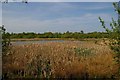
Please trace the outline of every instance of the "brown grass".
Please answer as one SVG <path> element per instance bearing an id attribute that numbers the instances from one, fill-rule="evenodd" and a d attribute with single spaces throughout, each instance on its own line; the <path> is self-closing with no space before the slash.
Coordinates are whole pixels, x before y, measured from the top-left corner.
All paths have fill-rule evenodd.
<path id="1" fill-rule="evenodd" d="M 25 38 L 15 38 L 10 40 L 13 42 L 16 41 L 34 41 L 47 40 L 73 40 L 71 41 L 76 40 L 78 39 L 70 38 L 29 38 L 31 39 Z"/>
<path id="2" fill-rule="evenodd" d="M 20 45 L 12 46 L 10 52 L 9 50 L 8 55 L 3 58 L 3 73 L 5 77 L 11 77 L 9 78 L 16 77 L 22 77 L 31 78 L 29 77 L 36 78 L 50 78 L 48 77 L 57 78 L 71 78 L 75 77 L 80 78 L 108 78 L 117 77 L 118 67 L 114 59 L 114 55 L 115 56 L 108 46 L 98 45 L 91 42 L 83 41 L 84 42 L 74 41 L 66 41 L 64 42 L 51 42 L 39 44 L 34 44 Z M 83 49 L 89 49 L 90 51 L 90 55 L 84 56 L 77 54 L 75 50 L 77 49 L 81 49 L 82 47 L 83 51 L 83 54 L 85 50 Z"/>

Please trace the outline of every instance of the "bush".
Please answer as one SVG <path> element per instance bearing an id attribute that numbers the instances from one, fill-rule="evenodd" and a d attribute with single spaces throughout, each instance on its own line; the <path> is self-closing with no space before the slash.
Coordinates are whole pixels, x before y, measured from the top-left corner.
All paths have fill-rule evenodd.
<path id="1" fill-rule="evenodd" d="M 0 31 L 2 36 L 2 51 L 3 55 L 7 55 L 6 54 L 9 49 L 10 41 L 10 34 L 5 32 L 6 30 L 4 27 L 4 25 L 0 27 Z"/>
<path id="2" fill-rule="evenodd" d="M 92 49 L 84 48 L 75 48 L 75 50 L 76 54 L 80 56 L 81 57 L 86 57 L 92 55 Z"/>
<path id="3" fill-rule="evenodd" d="M 119 65 L 120 65 L 120 10 L 119 3 L 115 2 L 117 3 L 113 3 L 114 7 L 115 7 L 115 11 L 116 11 L 119 17 L 117 21 L 115 21 L 112 17 L 112 23 L 111 21 L 110 25 L 112 29 L 111 30 L 106 27 L 105 24 L 104 20 L 100 17 L 99 16 L 100 23 L 101 21 L 102 26 L 106 31 L 109 35 L 109 37 L 111 41 L 110 45 L 112 50 L 114 50 L 115 54 L 116 52 L 116 57 L 115 58 Z M 120 67 L 119 69 L 119 74 L 120 72 Z M 113 38 L 113 36 L 114 36 L 114 37 Z"/>

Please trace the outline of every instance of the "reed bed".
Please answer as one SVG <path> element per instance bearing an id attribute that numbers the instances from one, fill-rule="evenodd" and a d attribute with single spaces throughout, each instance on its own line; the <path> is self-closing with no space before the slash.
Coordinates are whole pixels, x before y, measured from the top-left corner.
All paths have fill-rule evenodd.
<path id="1" fill-rule="evenodd" d="M 3 77 L 6 78 L 6 77 L 11 78 L 117 78 L 118 76 L 117 71 L 118 73 L 118 66 L 114 58 L 115 55 L 112 53 L 115 53 L 111 50 L 110 50 L 109 46 L 105 45 L 104 46 L 95 44 L 96 43 L 85 41 L 67 41 L 63 42 L 48 42 L 40 44 L 35 44 L 17 45 L 11 46 L 11 48 L 9 52 L 8 51 L 7 56 L 3 57 Z"/>

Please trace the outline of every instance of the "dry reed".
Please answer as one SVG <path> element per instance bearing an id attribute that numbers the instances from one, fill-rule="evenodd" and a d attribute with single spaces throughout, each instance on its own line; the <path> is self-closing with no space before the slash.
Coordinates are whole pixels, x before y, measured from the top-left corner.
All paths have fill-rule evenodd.
<path id="1" fill-rule="evenodd" d="M 17 45 L 11 46 L 11 50 L 9 51 L 7 56 L 3 58 L 3 71 L 4 77 L 8 77 L 12 78 L 16 77 L 19 78 L 51 78 L 49 77 L 56 78 L 113 78 L 117 77 L 118 66 L 115 61 L 114 58 L 115 55 L 113 53 L 107 45 L 105 46 L 95 44 L 91 42 L 81 41 L 82 42 L 76 41 L 67 41 L 63 42 L 50 42 L 39 44 L 33 44 L 21 45 Z M 90 53 L 92 55 L 83 56 L 79 55 L 75 50 L 77 49 L 81 50 L 81 48 L 83 49 L 82 52 L 78 52 L 80 53 L 85 52 L 85 49 L 88 49 L 88 54 L 90 50 Z"/>

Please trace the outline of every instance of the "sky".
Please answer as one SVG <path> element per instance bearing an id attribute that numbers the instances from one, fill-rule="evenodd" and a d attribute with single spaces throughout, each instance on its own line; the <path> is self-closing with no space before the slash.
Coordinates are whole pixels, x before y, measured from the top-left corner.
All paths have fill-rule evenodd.
<path id="1" fill-rule="evenodd" d="M 118 2 L 120 0 L 7 0 L 10 2 L 19 2 L 23 1 L 34 2 Z M 7 1 L 5 0 L 1 0 L 1 2 Z"/>
<path id="2" fill-rule="evenodd" d="M 64 32 L 68 31 L 73 32 L 79 32 L 82 30 L 85 32 L 104 31 L 104 29 L 102 28 L 98 18 L 99 16 L 104 19 L 107 24 L 106 25 L 110 28 L 108 23 L 110 23 L 112 17 L 116 19 L 117 21 L 117 16 L 118 16 L 115 12 L 113 7 L 112 2 L 30 2 L 27 4 L 22 3 L 18 2 L 13 2 L 6 4 L 2 4 L 2 22 L 5 26 L 8 32 L 20 33 L 21 32 L 34 32 L 38 33 L 49 32 Z"/>
<path id="3" fill-rule="evenodd" d="M 0 3 L 0 25 L 2 25 L 2 3 Z"/>

